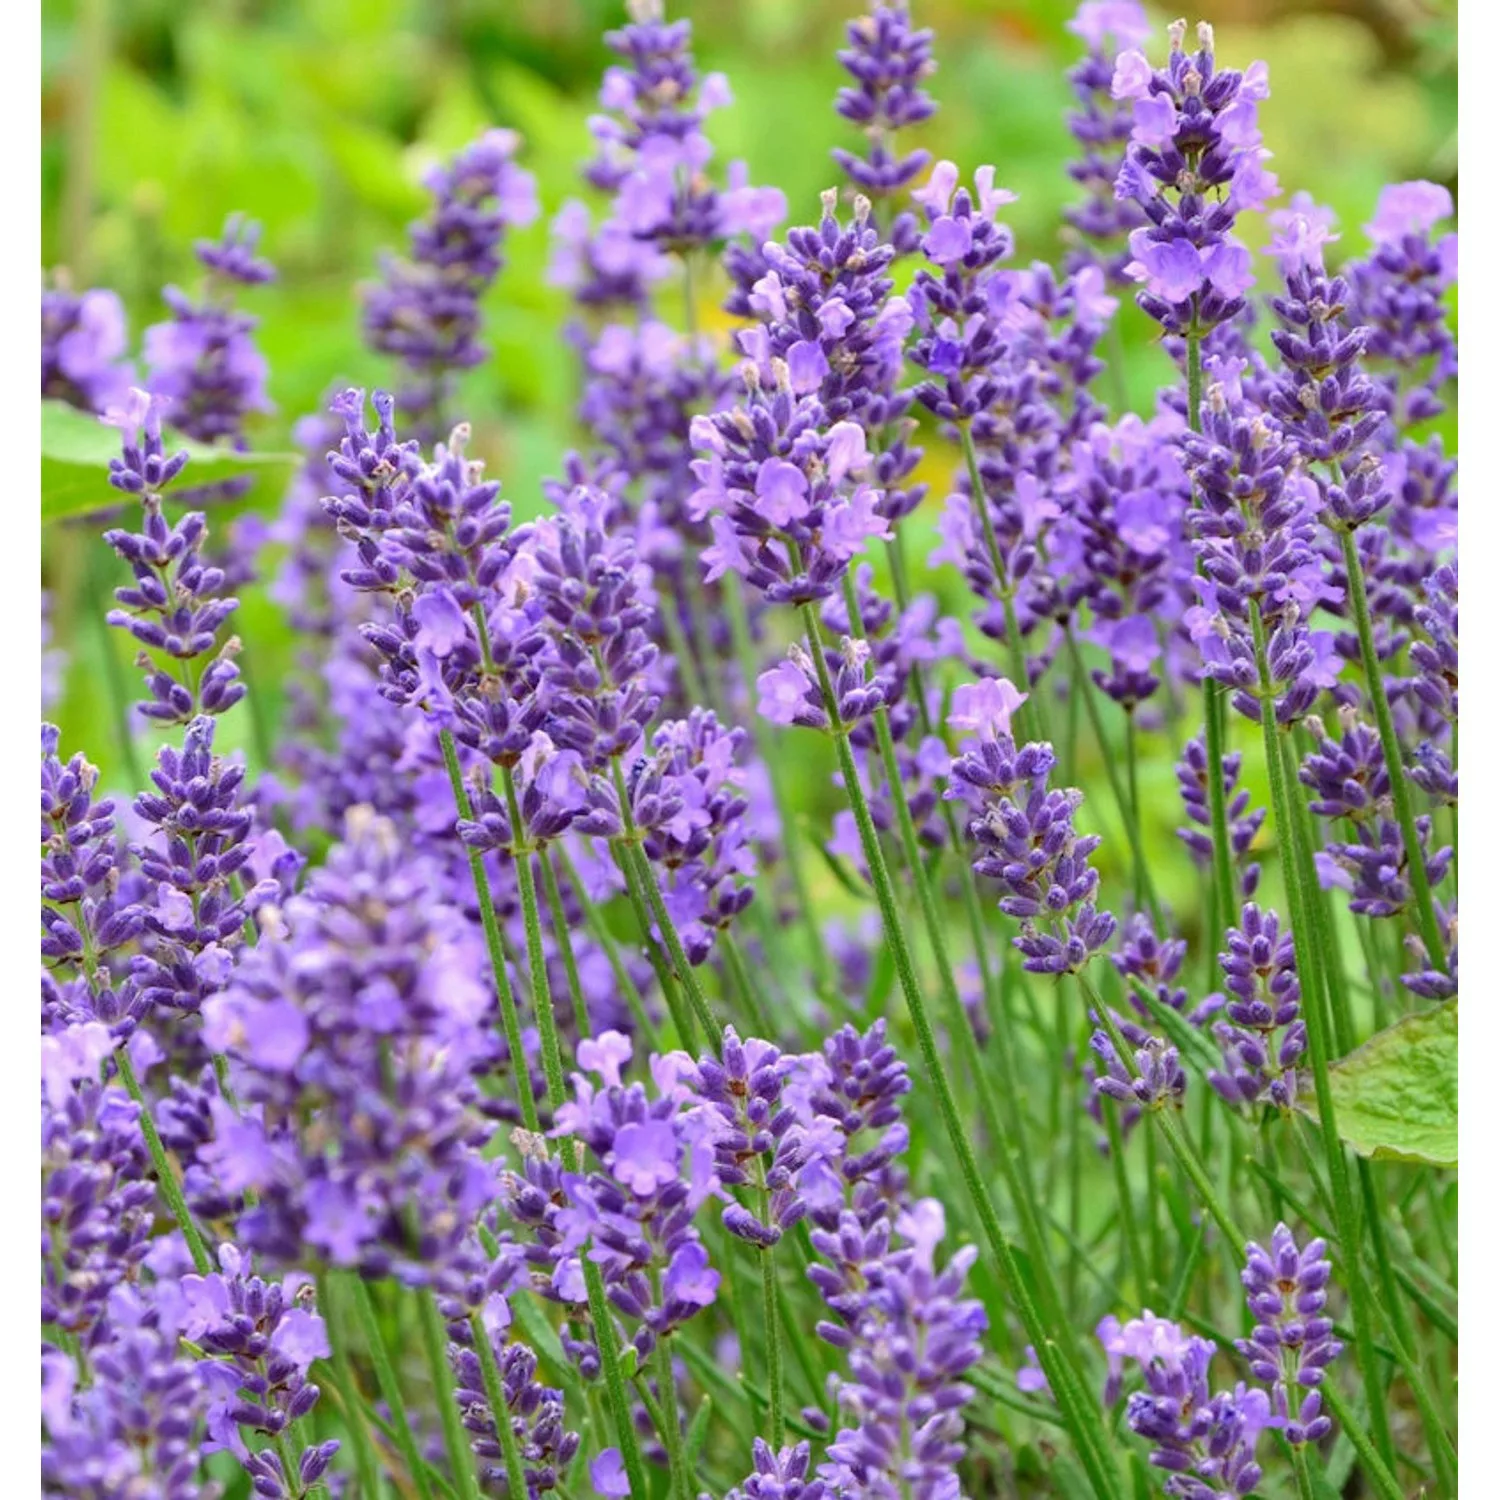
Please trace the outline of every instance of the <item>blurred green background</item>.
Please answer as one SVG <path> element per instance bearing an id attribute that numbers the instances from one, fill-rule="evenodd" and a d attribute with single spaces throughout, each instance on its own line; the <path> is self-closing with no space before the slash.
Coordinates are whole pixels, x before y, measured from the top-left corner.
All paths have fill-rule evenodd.
<path id="1" fill-rule="evenodd" d="M 46 267 L 67 266 L 76 285 L 107 284 L 124 297 L 135 347 L 142 328 L 162 316 L 161 285 L 194 281 L 190 245 L 238 209 L 260 221 L 281 280 L 241 299 L 259 317 L 276 411 L 251 429 L 257 448 L 287 449 L 291 425 L 336 382 L 378 386 L 391 374 L 361 347 L 355 289 L 424 209 L 423 171 L 494 122 L 517 128 L 541 192 L 542 219 L 508 239 L 509 264 L 486 303 L 492 359 L 467 377 L 462 406 L 476 427 L 474 444 L 522 517 L 540 508 L 539 482 L 575 441 L 576 360 L 558 333 L 568 314 L 565 295 L 544 283 L 551 215 L 580 190 L 579 167 L 591 150 L 586 123 L 608 55 L 601 34 L 624 19 L 620 0 L 43 0 L 43 254 Z M 1456 19 L 1452 8 L 1407 0 L 1223 0 L 1207 8 L 1225 63 L 1269 62 L 1273 89 L 1261 118 L 1284 191 L 1304 188 L 1339 212 L 1343 253 L 1358 253 L 1381 184 L 1422 175 L 1456 187 Z M 1072 0 L 914 0 L 917 19 L 936 28 L 938 115 L 919 131 L 921 143 L 969 171 L 986 161 L 1021 199 L 1009 212 L 1021 260 L 1057 255 L 1060 208 L 1070 200 L 1067 69 L 1081 49 L 1065 28 Z M 843 76 L 834 55 L 860 0 L 699 0 L 668 7 L 693 19 L 700 67 L 728 74 L 736 103 L 709 120 L 721 159 L 746 158 L 752 181 L 782 186 L 793 223 L 815 217 L 818 192 L 836 180 L 828 149 L 854 136 L 831 106 Z M 85 748 L 110 773 L 117 765 L 101 705 L 102 601 L 89 598 L 87 547 L 103 550 L 90 528 L 52 526 L 44 537 L 43 580 L 53 594 L 54 636 L 70 657 L 66 697 L 57 710 L 68 748 Z M 294 656 L 279 610 L 253 588 L 237 620 L 258 692 L 271 701 Z M 1144 410 L 1171 371 L 1143 318 L 1130 306 L 1122 311 L 1133 403 Z M 1169 757 L 1157 756 L 1145 771 L 1156 836 L 1168 840 L 1178 812 Z M 927 459 L 937 501 L 954 459 L 939 444 Z M 273 510 L 280 480 L 261 480 L 252 503 Z M 237 709 L 223 737 L 245 745 L 250 737 Z M 937 581 L 961 612 L 960 583 L 952 573 Z M 701 314 L 712 323 L 713 284 L 700 286 Z M 127 642 L 112 645 L 129 675 Z"/>

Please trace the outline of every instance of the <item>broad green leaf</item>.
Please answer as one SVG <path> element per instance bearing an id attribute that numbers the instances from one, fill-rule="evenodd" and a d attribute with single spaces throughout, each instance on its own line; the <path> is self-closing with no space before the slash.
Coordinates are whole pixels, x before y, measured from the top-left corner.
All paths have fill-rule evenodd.
<path id="1" fill-rule="evenodd" d="M 107 484 L 108 461 L 120 453 L 120 433 L 96 417 L 54 400 L 42 401 L 41 440 L 41 504 L 44 523 L 107 508 L 121 502 L 122 497 Z M 184 448 L 190 456 L 189 474 L 195 477 L 221 479 L 238 472 L 280 466 L 289 469 L 300 460 L 294 452 L 242 452 L 209 446 L 168 433 L 165 441 L 169 452 Z"/>
<path id="2" fill-rule="evenodd" d="M 1456 999 L 1407 1017 L 1385 1029 L 1329 1070 L 1339 1134 L 1358 1154 L 1371 1158 L 1409 1161 L 1450 1168 L 1457 1165 L 1457 1056 L 1458 1032 Z M 1311 1100 L 1305 1100 L 1300 1107 L 1311 1113 Z"/>

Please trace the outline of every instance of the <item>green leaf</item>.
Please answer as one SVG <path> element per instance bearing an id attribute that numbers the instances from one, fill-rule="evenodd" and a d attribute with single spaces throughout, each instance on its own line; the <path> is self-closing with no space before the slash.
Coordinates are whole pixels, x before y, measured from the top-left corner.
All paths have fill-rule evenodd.
<path id="1" fill-rule="evenodd" d="M 1339 1136 L 1360 1155 L 1451 1168 L 1457 1166 L 1457 1056 L 1458 1034 L 1456 999 L 1404 1018 L 1381 1032 L 1329 1069 Z M 1310 1100 L 1298 1106 L 1311 1113 Z"/>
<path id="2" fill-rule="evenodd" d="M 97 417 L 55 400 L 42 401 L 41 438 L 42 472 L 42 519 L 46 523 L 120 504 L 121 496 L 107 485 L 108 461 L 120 453 L 120 433 Z M 184 448 L 190 455 L 189 473 L 195 477 L 220 479 L 249 470 L 280 466 L 290 469 L 299 462 L 298 454 L 286 452 L 243 452 L 209 446 L 168 433 L 164 438 L 168 452 Z"/>

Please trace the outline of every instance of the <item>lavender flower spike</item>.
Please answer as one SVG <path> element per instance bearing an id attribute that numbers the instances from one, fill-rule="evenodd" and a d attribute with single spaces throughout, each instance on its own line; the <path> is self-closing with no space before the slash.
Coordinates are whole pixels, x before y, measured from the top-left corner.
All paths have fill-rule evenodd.
<path id="1" fill-rule="evenodd" d="M 1321 1413 L 1320 1387 L 1327 1367 L 1342 1353 L 1343 1345 L 1333 1335 L 1333 1321 L 1325 1312 L 1331 1268 L 1322 1239 L 1315 1239 L 1300 1250 L 1286 1224 L 1278 1224 L 1268 1250 L 1253 1242 L 1246 1249 L 1246 1266 L 1241 1278 L 1246 1290 L 1246 1301 L 1257 1324 L 1248 1338 L 1235 1341 L 1257 1379 L 1270 1386 L 1276 1415 L 1284 1421 L 1287 1440 L 1294 1444 L 1317 1443 L 1331 1431 L 1332 1421 Z"/>

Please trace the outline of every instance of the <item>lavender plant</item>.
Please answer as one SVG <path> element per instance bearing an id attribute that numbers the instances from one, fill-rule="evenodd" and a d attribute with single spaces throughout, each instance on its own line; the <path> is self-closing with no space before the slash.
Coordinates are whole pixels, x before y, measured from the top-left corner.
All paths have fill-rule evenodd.
<path id="1" fill-rule="evenodd" d="M 1019 265 L 994 167 L 936 160 L 922 143 L 944 42 L 899 0 L 848 21 L 831 154 L 845 181 L 805 204 L 714 164 L 706 117 L 735 106 L 727 79 L 698 71 L 689 22 L 635 0 L 609 46 L 583 181 L 599 202 L 557 205 L 550 279 L 570 293 L 580 435 L 537 494 L 501 495 L 480 384 L 488 296 L 526 297 L 505 245 L 541 208 L 521 136 L 491 129 L 428 175 L 432 207 L 358 301 L 368 350 L 400 367 L 397 394 L 340 384 L 296 434 L 303 458 L 269 537 L 302 667 L 271 747 L 242 755 L 244 717 L 273 709 L 236 666 L 266 616 L 243 527 L 215 561 L 202 512 L 183 513 L 184 440 L 248 448 L 269 373 L 236 296 L 273 276 L 243 219 L 197 249 L 206 289 L 146 332 L 137 390 L 120 302 L 54 277 L 43 294 L 42 393 L 120 429 L 120 453 L 97 478 L 142 508 L 89 542 L 130 570 L 103 618 L 139 647 L 155 767 L 120 786 L 44 724 L 41 744 L 42 1487 L 56 1496 L 500 1496 L 929 1500 L 1016 1493 L 1068 1496 L 1456 1495 L 1450 1118 L 1457 1008 L 1458 607 L 1456 466 L 1429 425 L 1453 399 L 1451 195 L 1431 182 L 1388 185 L 1374 207 L 1368 255 L 1336 265 L 1333 218 L 1303 193 L 1271 212 L 1265 270 L 1252 224 L 1279 196 L 1259 118 L 1269 71 L 1218 57 L 1211 25 L 1172 24 L 1159 67 L 1138 5 L 1087 0 L 1074 19 L 1073 193 L 1053 256 Z M 1104 389 L 1143 327 L 1166 345 L 1149 412 Z"/>

